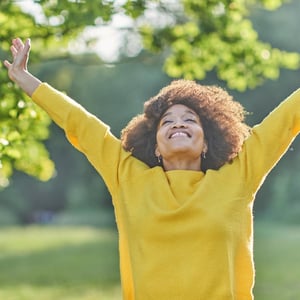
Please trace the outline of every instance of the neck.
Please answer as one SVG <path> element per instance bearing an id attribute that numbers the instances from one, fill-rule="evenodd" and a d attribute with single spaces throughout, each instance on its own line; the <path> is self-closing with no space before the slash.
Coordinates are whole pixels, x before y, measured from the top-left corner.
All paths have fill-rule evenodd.
<path id="1" fill-rule="evenodd" d="M 163 159 L 163 167 L 165 171 L 178 170 L 185 170 L 200 171 L 201 169 L 201 160 L 199 157 L 198 159 L 190 161 L 178 159 L 176 160 L 171 160 Z"/>

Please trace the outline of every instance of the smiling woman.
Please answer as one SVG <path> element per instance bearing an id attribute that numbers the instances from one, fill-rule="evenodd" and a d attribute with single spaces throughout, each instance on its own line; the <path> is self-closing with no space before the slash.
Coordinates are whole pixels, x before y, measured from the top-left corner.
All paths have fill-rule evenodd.
<path id="1" fill-rule="evenodd" d="M 133 119 L 123 131 L 121 141 L 110 132 L 109 127 L 73 100 L 32 75 L 26 68 L 30 47 L 29 39 L 24 43 L 19 39 L 14 39 L 11 48 L 13 62 L 4 61 L 10 78 L 20 86 L 38 105 L 42 107 L 65 132 L 69 141 L 85 155 L 104 180 L 112 196 L 119 234 L 120 267 L 123 296 L 126 300 L 174 299 L 247 300 L 253 299 L 254 270 L 253 257 L 252 209 L 255 195 L 266 176 L 286 151 L 300 130 L 300 89 L 290 96 L 264 120 L 250 131 L 244 120 L 244 108 L 223 89 L 216 87 L 204 86 L 191 81 L 182 80 L 174 81 L 145 103 L 144 112 Z"/>
<path id="2" fill-rule="evenodd" d="M 181 104 L 176 104 L 171 106 L 162 117 L 159 123 L 156 136 L 157 145 L 155 150 L 155 154 L 159 160 L 163 160 L 163 166 L 166 171 L 179 169 L 186 170 L 194 170 L 198 171 L 201 170 L 201 155 L 205 156 L 207 151 L 207 145 L 204 138 L 204 134 L 200 119 L 197 114 L 186 106 Z"/>

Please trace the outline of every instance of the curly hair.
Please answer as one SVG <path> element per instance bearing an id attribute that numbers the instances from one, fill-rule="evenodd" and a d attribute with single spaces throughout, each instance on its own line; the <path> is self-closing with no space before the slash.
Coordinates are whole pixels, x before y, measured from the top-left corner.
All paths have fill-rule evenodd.
<path id="1" fill-rule="evenodd" d="M 174 104 L 182 104 L 193 110 L 200 118 L 208 148 L 205 159 L 202 159 L 201 168 L 204 172 L 208 169 L 218 169 L 227 162 L 230 162 L 239 152 L 244 141 L 248 136 L 250 132 L 250 128 L 244 122 L 246 112 L 241 104 L 233 99 L 225 90 L 219 87 L 215 86 L 200 85 L 193 81 L 184 79 L 171 82 L 171 84 L 161 89 L 159 93 L 145 102 L 143 114 L 138 115 L 131 120 L 121 133 L 121 137 L 122 145 L 124 149 L 131 152 L 133 156 L 141 160 L 151 167 L 161 165 L 155 155 L 156 139 L 157 128 L 160 120 L 165 111 Z"/>

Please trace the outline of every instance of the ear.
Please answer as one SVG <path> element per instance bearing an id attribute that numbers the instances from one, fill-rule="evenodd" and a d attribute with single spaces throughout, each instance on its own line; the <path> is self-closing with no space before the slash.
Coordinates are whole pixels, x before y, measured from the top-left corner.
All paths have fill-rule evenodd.
<path id="1" fill-rule="evenodd" d="M 159 149 L 158 151 L 158 147 L 156 144 L 155 149 L 155 155 L 156 157 L 160 157 L 161 155 Z"/>
<path id="2" fill-rule="evenodd" d="M 208 145 L 206 141 L 207 140 L 204 140 L 203 149 L 202 153 L 203 151 L 203 153 L 207 153 L 208 149 Z"/>

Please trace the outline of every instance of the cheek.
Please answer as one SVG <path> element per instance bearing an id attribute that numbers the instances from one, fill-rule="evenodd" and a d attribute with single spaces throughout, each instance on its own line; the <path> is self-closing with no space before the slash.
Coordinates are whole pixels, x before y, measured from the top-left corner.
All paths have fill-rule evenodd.
<path id="1" fill-rule="evenodd" d="M 160 129 L 158 132 L 157 130 L 156 137 L 156 142 L 158 148 L 159 146 L 162 142 L 162 135 Z"/>
<path id="2" fill-rule="evenodd" d="M 202 128 L 198 130 L 196 137 L 197 145 L 201 146 L 202 148 L 205 143 L 205 140 L 204 133 L 202 129 Z"/>
<path id="3" fill-rule="evenodd" d="M 161 150 L 163 150 L 165 143 L 166 145 L 165 138 L 165 134 L 164 130 L 160 129 L 159 129 L 156 134 L 156 149 Z"/>
<path id="4" fill-rule="evenodd" d="M 157 129 L 156 136 L 156 140 L 159 141 L 157 140 L 162 140 L 165 134 L 165 129 L 161 127 Z"/>
<path id="5" fill-rule="evenodd" d="M 160 139 L 161 141 L 161 135 L 159 131 L 159 129 L 156 133 L 156 142 L 155 151 L 156 155 L 160 155 L 159 150 L 161 142 Z"/>
<path id="6" fill-rule="evenodd" d="M 204 132 L 203 128 L 201 127 L 199 128 L 198 129 L 198 137 L 204 140 L 205 139 Z"/>

